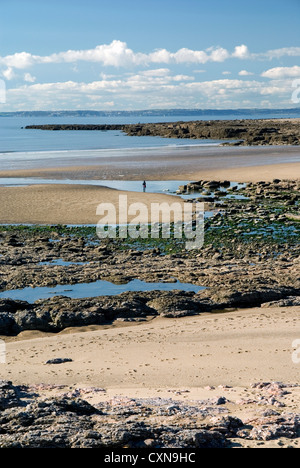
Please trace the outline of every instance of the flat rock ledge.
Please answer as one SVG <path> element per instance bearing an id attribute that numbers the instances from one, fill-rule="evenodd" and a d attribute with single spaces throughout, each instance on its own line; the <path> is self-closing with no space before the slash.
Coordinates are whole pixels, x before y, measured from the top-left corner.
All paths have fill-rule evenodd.
<path id="1" fill-rule="evenodd" d="M 167 138 L 190 139 L 206 139 L 227 140 L 226 144 L 233 146 L 282 145 L 300 145 L 300 129 L 298 120 L 280 119 L 275 119 L 271 120 L 263 119 L 251 120 L 223 120 L 203 121 L 155 123 L 120 125 L 111 125 L 107 124 L 99 125 L 66 124 L 52 125 L 34 125 L 26 126 L 26 129 L 36 129 L 52 131 L 74 130 L 79 131 L 96 131 L 119 130 L 124 132 L 130 136 L 158 136 Z"/>
<path id="2" fill-rule="evenodd" d="M 104 296 L 88 299 L 73 299 L 63 296 L 58 296 L 43 300 L 39 300 L 32 304 L 22 301 L 16 301 L 9 299 L 0 299 L 0 336 L 14 336 L 26 330 L 35 330 L 54 333 L 59 332 L 69 327 L 77 327 L 93 325 L 104 325 L 118 320 L 138 322 L 156 317 L 176 318 L 235 308 L 264 307 L 282 307 L 299 305 L 300 288 L 276 287 L 270 287 L 241 292 L 237 291 L 230 292 L 218 289 L 208 291 L 204 290 L 199 293 L 178 291 L 128 292 L 115 296 Z"/>
<path id="3" fill-rule="evenodd" d="M 68 391 L 63 387 L 46 385 L 16 386 L 10 381 L 0 381 L 0 448 L 197 448 L 223 448 L 237 446 L 260 445 L 266 441 L 277 441 L 281 445 L 297 443 L 300 433 L 300 415 L 288 411 L 285 404 L 286 395 L 297 389 L 298 385 L 269 382 L 261 382 L 251 385 L 254 398 L 247 400 L 229 401 L 229 387 L 224 386 L 218 389 L 227 395 L 196 401 L 182 401 L 159 398 L 135 399 L 123 397 L 116 397 L 111 400 L 92 405 L 88 399 L 106 390 L 93 388 Z M 250 419 L 242 420 L 233 414 L 245 405 L 251 407 L 252 415 Z M 60 393 L 55 396 L 48 396 L 52 389 Z"/>

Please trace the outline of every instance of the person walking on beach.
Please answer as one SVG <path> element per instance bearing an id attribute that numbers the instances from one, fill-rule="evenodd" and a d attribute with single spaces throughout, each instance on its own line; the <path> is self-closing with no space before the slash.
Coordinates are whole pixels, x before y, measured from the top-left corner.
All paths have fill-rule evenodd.
<path id="1" fill-rule="evenodd" d="M 143 184 L 143 192 L 147 191 L 146 190 L 146 181 L 144 181 Z"/>

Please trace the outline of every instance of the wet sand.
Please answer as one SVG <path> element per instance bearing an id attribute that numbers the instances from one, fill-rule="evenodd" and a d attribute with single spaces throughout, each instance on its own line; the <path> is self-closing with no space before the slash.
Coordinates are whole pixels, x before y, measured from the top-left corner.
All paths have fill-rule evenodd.
<path id="1" fill-rule="evenodd" d="M 300 173 L 300 148 L 291 146 L 253 147 L 213 147 L 205 147 L 167 148 L 163 150 L 159 148 L 154 150 L 126 151 L 123 157 L 117 156 L 112 157 L 108 156 L 101 150 L 101 158 L 95 150 L 92 157 L 88 157 L 90 152 L 78 152 L 77 156 L 65 158 L 63 153 L 51 158 L 43 156 L 42 152 L 38 158 L 32 159 L 29 152 L 24 161 L 19 160 L 17 169 L 3 163 L 0 167 L 0 177 L 29 177 L 82 179 L 139 180 L 182 180 L 225 179 L 246 182 L 262 180 L 271 180 L 275 178 L 293 178 Z"/>
<path id="2" fill-rule="evenodd" d="M 189 149 L 184 157 L 182 151 L 161 155 L 157 152 L 140 158 L 136 156 L 125 158 L 113 158 L 108 161 L 102 158 L 100 165 L 95 166 L 95 159 L 92 166 L 85 165 L 89 162 L 82 159 L 79 166 L 30 168 L 30 160 L 28 169 L 0 172 L 0 177 L 38 177 L 52 179 L 75 179 L 142 180 L 229 180 L 239 182 L 256 182 L 262 180 L 267 181 L 275 179 L 294 179 L 300 177 L 300 148 L 295 147 L 225 148 L 210 147 L 199 151 Z M 113 203 L 117 210 L 117 217 L 119 195 L 125 193 L 128 197 L 128 203 L 143 202 L 149 208 L 152 202 L 160 203 L 164 201 L 172 203 L 179 200 L 171 195 L 130 192 L 124 192 L 103 187 L 72 185 L 39 185 L 23 187 L 0 187 L 0 223 L 81 224 L 97 224 L 99 218 L 96 214 L 96 210 L 99 203 Z M 62 164 L 70 164 L 72 160 L 62 160 Z M 45 164 L 42 160 L 33 164 Z M 288 162 L 280 163 L 285 157 Z M 52 161 L 47 159 L 46 165 Z"/>

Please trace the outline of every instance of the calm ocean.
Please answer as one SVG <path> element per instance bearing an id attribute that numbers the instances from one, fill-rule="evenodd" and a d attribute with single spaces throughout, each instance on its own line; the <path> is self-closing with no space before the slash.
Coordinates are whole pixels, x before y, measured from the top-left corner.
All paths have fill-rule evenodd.
<path id="1" fill-rule="evenodd" d="M 17 152 L 54 151 L 108 149 L 159 147 L 172 145 L 173 146 L 201 145 L 210 143 L 215 144 L 219 142 L 213 141 L 193 140 L 189 141 L 185 140 L 178 140 L 155 137 L 139 137 L 127 136 L 121 132 L 117 131 L 97 132 L 99 131 L 68 131 L 56 132 L 36 130 L 25 130 L 24 127 L 28 125 L 57 124 L 120 124 L 177 121 L 208 120 L 262 118 L 261 115 L 252 114 L 246 115 L 228 115 L 224 116 L 208 115 L 198 117 L 194 115 L 150 116 L 124 116 L 102 117 L 72 117 L 68 116 L 62 117 L 45 116 L 21 117 L 0 117 L 0 153 Z M 270 115 L 264 115 L 263 118 L 273 118 L 277 116 L 270 113 Z M 3 159 L 3 154 L 0 158 L 0 166 Z M 282 117 L 288 117 L 289 115 L 282 114 Z"/>
<path id="2" fill-rule="evenodd" d="M 129 116 L 119 115 L 106 117 L 66 116 L 18 116 L 0 117 L 0 171 L 26 169 L 40 167 L 56 167 L 69 164 L 78 165 L 78 161 L 96 158 L 110 158 L 120 157 L 125 158 L 129 155 L 136 154 L 142 154 L 149 155 L 150 150 L 153 155 L 157 149 L 169 152 L 183 149 L 187 151 L 192 149 L 196 146 L 212 146 L 219 145 L 222 141 L 214 140 L 184 140 L 145 136 L 141 137 L 129 136 L 120 131 L 61 131 L 25 130 L 26 125 L 59 124 L 121 124 L 159 122 L 168 122 L 202 120 L 226 120 L 266 118 L 291 117 L 296 115 L 283 114 L 256 114 L 252 112 L 248 114 L 216 115 L 183 115 Z"/>

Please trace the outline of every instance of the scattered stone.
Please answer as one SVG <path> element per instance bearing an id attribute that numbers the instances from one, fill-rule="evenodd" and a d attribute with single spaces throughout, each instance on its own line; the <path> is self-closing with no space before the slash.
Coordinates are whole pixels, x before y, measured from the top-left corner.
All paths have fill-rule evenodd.
<path id="1" fill-rule="evenodd" d="M 69 358 L 53 358 L 55 359 L 51 359 L 45 362 L 47 363 L 44 364 L 61 364 L 69 362 L 73 362 L 73 360 Z"/>

